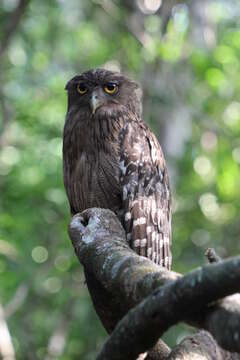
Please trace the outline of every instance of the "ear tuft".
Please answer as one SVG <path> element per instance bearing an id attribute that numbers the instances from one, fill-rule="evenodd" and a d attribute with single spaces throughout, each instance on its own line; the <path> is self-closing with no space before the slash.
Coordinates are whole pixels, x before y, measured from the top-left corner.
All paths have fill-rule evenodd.
<path id="1" fill-rule="evenodd" d="M 71 86 L 72 80 L 69 80 L 65 86 L 64 90 L 65 88 L 65 90 L 69 90 L 69 89 Z"/>

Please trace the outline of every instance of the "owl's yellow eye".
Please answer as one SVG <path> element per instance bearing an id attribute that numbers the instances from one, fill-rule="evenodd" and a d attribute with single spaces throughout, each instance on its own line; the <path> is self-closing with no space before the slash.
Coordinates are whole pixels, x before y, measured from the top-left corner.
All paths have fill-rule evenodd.
<path id="1" fill-rule="evenodd" d="M 77 91 L 82 95 L 86 93 L 88 89 L 87 88 L 84 84 L 78 84 L 77 87 Z"/>
<path id="2" fill-rule="evenodd" d="M 109 83 L 104 86 L 104 91 L 109 94 L 113 94 L 117 92 L 118 88 L 117 84 L 113 83 Z"/>

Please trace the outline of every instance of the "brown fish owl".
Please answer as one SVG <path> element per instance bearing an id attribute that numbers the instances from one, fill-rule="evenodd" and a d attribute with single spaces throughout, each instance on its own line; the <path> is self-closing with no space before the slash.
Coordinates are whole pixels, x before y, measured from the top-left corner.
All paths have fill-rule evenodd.
<path id="1" fill-rule="evenodd" d="M 141 118 L 141 92 L 138 84 L 121 74 L 103 69 L 97 69 L 88 71 L 76 76 L 67 83 L 66 88 L 68 92 L 68 107 L 64 129 L 63 146 L 63 162 L 64 182 L 72 214 L 77 213 L 92 207 L 108 208 L 115 212 L 125 228 L 127 239 L 132 249 L 137 253 L 151 259 L 156 263 L 169 268 L 171 267 L 171 254 L 170 250 L 171 234 L 171 203 L 168 177 L 164 157 L 160 146 L 155 136 Z"/>

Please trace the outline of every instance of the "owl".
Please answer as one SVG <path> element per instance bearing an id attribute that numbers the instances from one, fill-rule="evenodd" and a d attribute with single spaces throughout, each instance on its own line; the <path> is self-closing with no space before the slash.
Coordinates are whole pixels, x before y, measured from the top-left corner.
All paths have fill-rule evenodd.
<path id="1" fill-rule="evenodd" d="M 142 119 L 141 112 L 141 90 L 137 83 L 120 73 L 101 69 L 87 71 L 74 77 L 67 83 L 66 88 L 68 95 L 68 106 L 63 136 L 63 171 L 64 183 L 72 215 L 92 207 L 106 208 L 115 212 L 124 227 L 129 245 L 137 254 L 147 257 L 156 263 L 169 269 L 171 265 L 171 254 L 170 250 L 171 238 L 171 199 L 167 169 L 162 151 L 157 139 Z"/>

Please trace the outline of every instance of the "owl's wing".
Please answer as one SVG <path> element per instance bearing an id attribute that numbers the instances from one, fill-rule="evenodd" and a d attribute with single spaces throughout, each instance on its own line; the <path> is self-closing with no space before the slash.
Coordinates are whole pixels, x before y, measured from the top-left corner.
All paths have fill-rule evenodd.
<path id="1" fill-rule="evenodd" d="M 123 215 L 123 222 L 131 248 L 139 254 L 147 257 L 159 264 L 170 269 L 171 265 L 171 253 L 170 249 L 171 239 L 171 202 L 168 177 L 165 162 L 161 148 L 155 136 L 143 122 L 129 122 L 122 131 L 121 138 L 120 157 L 122 197 L 124 214 Z"/>

